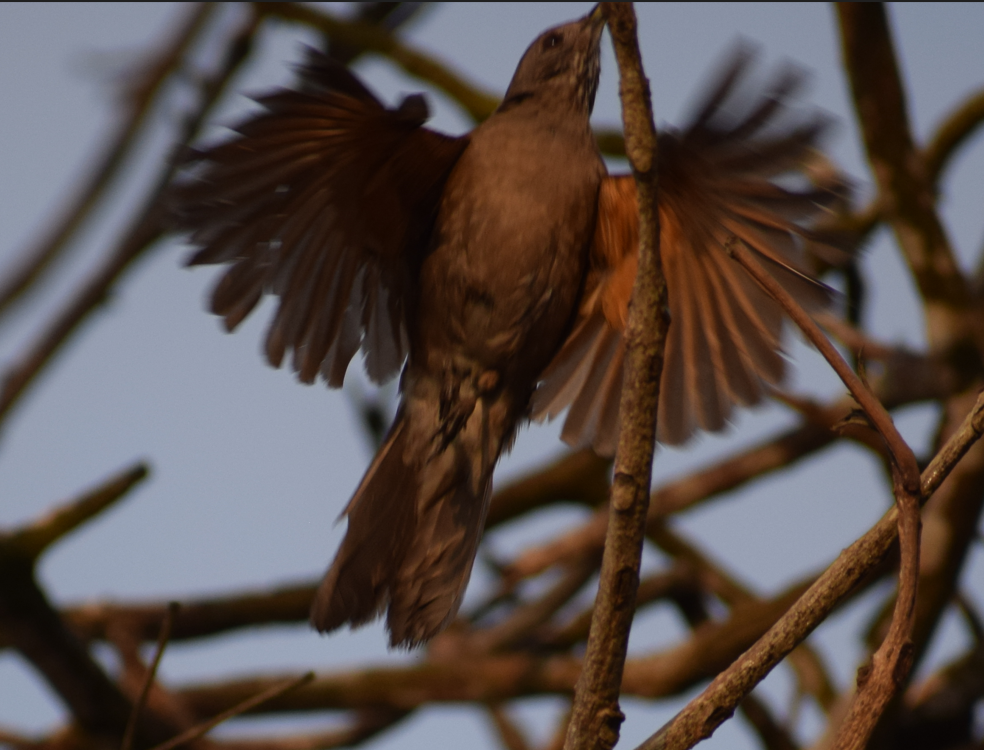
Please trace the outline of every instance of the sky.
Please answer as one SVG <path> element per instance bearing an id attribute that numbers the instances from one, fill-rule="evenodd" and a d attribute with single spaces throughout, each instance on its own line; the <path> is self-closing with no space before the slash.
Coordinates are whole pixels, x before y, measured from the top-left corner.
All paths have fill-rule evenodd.
<path id="1" fill-rule="evenodd" d="M 153 475 L 131 497 L 58 545 L 43 560 L 39 577 L 57 603 L 104 599 L 184 597 L 312 579 L 327 567 L 345 527 L 333 525 L 372 456 L 347 393 L 299 385 L 288 372 L 268 368 L 258 352 L 272 309 L 268 302 L 230 337 L 203 308 L 215 269 L 184 269 L 185 245 L 169 239 L 138 263 L 22 401 L 0 435 L 0 528 L 22 523 L 140 459 L 150 463 Z M 148 46 L 163 38 L 184 10 L 177 4 L 0 4 L 0 274 L 42 230 L 98 155 L 105 132 L 115 122 L 116 88 Z M 781 473 L 679 520 L 678 526 L 762 593 L 770 592 L 829 561 L 876 520 L 889 504 L 876 464 L 847 447 L 835 447 L 802 467 Z M 824 4 L 648 4 L 638 6 L 640 42 L 659 124 L 677 123 L 719 57 L 740 37 L 759 44 L 765 66 L 793 60 L 813 73 L 806 100 L 839 120 L 829 151 L 865 195 L 871 190 L 840 67 L 833 12 Z M 922 142 L 951 108 L 984 83 L 979 40 L 984 4 L 894 5 L 890 11 L 916 137 Z M 545 28 L 583 15 L 589 4 L 452 4 L 429 9 L 403 33 L 408 43 L 434 54 L 489 91 L 502 92 L 527 44 Z M 303 626 L 231 636 L 205 644 L 171 646 L 161 668 L 171 683 L 264 671 L 399 663 L 416 657 L 387 651 L 381 625 L 321 638 Z M 43 290 L 0 326 L 0 372 L 33 339 L 64 294 L 95 266 L 152 179 L 188 103 L 177 90 L 167 98 L 124 178 L 82 231 L 77 250 L 54 270 Z M 885 231 L 867 249 L 863 267 L 874 285 L 866 325 L 882 341 L 921 346 L 925 338 L 911 283 Z M 970 268 L 983 249 L 984 139 L 978 137 L 961 152 L 942 186 L 942 215 L 963 264 Z M 213 118 L 212 136 L 250 106 L 243 95 L 288 82 L 302 42 L 315 40 L 303 30 L 285 23 L 264 31 L 251 60 Z M 656 454 L 656 482 L 694 468 L 797 421 L 779 406 L 740 414 L 731 432 Z M 0 726 L 39 733 L 57 724 L 63 708 L 15 655 L 0 651 Z M 430 747 L 434 731 L 480 750 L 497 746 L 487 720 L 479 710 L 454 706 L 428 709 L 376 740 L 375 747 Z M 457 106 L 383 60 L 366 56 L 355 69 L 387 102 L 419 90 L 428 91 L 436 128 L 458 134 L 472 126 Z M 834 617 L 815 637 L 843 685 L 854 672 L 863 606 Z M 498 484 L 564 451 L 556 424 L 527 428 L 495 475 Z M 516 552 L 584 516 L 570 509 L 488 535 L 487 550 L 497 558 Z M 816 355 L 791 339 L 792 391 L 824 399 L 842 392 L 838 382 Z M 628 700 L 622 747 L 642 741 L 685 702 L 683 698 L 654 707 Z M 630 649 L 637 653 L 670 644 L 683 633 L 675 616 L 661 608 L 635 625 Z M 619 124 L 616 66 L 607 40 L 593 122 L 600 127 Z M 928 448 L 935 411 L 913 406 L 895 418 L 917 452 Z M 546 738 L 559 703 L 545 698 L 518 710 L 533 738 Z M 963 647 L 960 628 L 948 620 L 933 652 L 937 661 Z M 751 747 L 737 722 L 728 722 L 706 747 Z M 968 575 L 979 604 L 984 603 L 984 561 L 978 548 Z M 765 685 L 766 696 L 781 696 L 790 678 L 781 668 Z M 477 600 L 487 577 L 477 569 L 465 603 Z M 367 380 L 352 366 L 347 389 L 369 390 Z M 808 737 L 817 722 L 806 715 L 799 729 Z M 230 734 L 261 725 L 242 721 Z"/>

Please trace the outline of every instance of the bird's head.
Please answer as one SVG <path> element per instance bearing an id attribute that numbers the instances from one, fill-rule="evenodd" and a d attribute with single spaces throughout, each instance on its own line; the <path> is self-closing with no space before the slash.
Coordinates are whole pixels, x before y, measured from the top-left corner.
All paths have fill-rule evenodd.
<path id="1" fill-rule="evenodd" d="M 522 58 L 512 79 L 503 102 L 503 107 L 510 107 L 523 101 L 538 98 L 560 98 L 570 101 L 573 107 L 591 113 L 598 84 L 600 69 L 600 36 L 606 21 L 598 5 L 591 13 L 580 19 L 545 31 L 529 47 Z"/>

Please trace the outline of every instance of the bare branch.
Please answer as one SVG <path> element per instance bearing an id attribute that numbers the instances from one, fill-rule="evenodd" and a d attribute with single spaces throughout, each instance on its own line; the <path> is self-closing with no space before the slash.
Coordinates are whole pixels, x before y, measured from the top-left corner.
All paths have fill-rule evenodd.
<path id="1" fill-rule="evenodd" d="M 710 735 L 725 720 L 730 717 L 741 699 L 829 614 L 885 556 L 898 533 L 898 510 L 893 506 L 872 529 L 841 553 L 834 562 L 770 630 L 726 670 L 720 673 L 704 691 L 655 734 L 638 747 L 642 750 L 663 750 L 688 748 Z M 922 477 L 921 498 L 929 498 L 929 491 L 948 475 L 964 452 L 958 447 L 968 441 L 973 442 L 979 434 L 969 425 L 980 424 L 983 395 L 950 441 L 953 446 L 940 451 L 950 457 L 949 462 L 926 471 Z"/>
<path id="2" fill-rule="evenodd" d="M 63 252 L 114 179 L 128 157 L 162 86 L 181 65 L 184 55 L 207 23 L 216 7 L 209 3 L 200 3 L 191 7 L 173 33 L 171 41 L 160 50 L 154 50 L 146 61 L 136 64 L 141 77 L 126 87 L 122 101 L 122 112 L 115 131 L 104 144 L 102 155 L 59 218 L 45 223 L 49 230 L 21 255 L 15 268 L 0 275 L 0 317 L 30 288 Z"/>
<path id="3" fill-rule="evenodd" d="M 479 122 L 487 118 L 499 105 L 499 96 L 483 91 L 476 85 L 466 81 L 451 70 L 449 66 L 404 44 L 395 35 L 375 25 L 356 21 L 344 21 L 329 13 L 306 4 L 294 3 L 262 3 L 254 3 L 257 10 L 262 16 L 271 16 L 304 24 L 317 29 L 330 38 L 361 49 L 378 53 L 391 60 L 412 76 L 428 82 L 444 92 L 453 100 L 462 106 L 475 122 Z"/>
<path id="4" fill-rule="evenodd" d="M 577 685 L 565 748 L 614 748 L 623 719 L 618 700 L 635 603 L 651 481 L 660 382 L 669 320 L 667 293 L 660 260 L 656 156 L 657 141 L 647 78 L 644 74 L 636 34 L 636 17 L 631 4 L 603 3 L 602 8 L 607 20 L 620 70 L 620 87 L 627 152 L 637 187 L 639 214 L 639 261 L 624 335 L 626 344 L 624 383 L 619 412 L 620 428 L 609 507 L 609 519 L 598 590 L 582 673 Z"/>
<path id="5" fill-rule="evenodd" d="M 506 750 L 530 750 L 528 743 L 520 730 L 508 715 L 503 704 L 498 703 L 488 706 L 488 712 Z"/>
<path id="6" fill-rule="evenodd" d="M 203 736 L 209 731 L 225 721 L 241 714 L 246 713 L 267 702 L 275 699 L 310 682 L 314 679 L 314 672 L 309 672 L 298 678 L 291 679 L 269 688 L 247 699 L 212 718 L 154 747 L 153 750 L 173 750 Z"/>
<path id="7" fill-rule="evenodd" d="M 140 713 L 145 705 L 156 676 L 160 662 L 169 639 L 175 616 L 180 605 L 173 601 L 168 608 L 166 615 L 162 622 L 156 650 L 150 667 L 147 672 L 141 691 L 134 705 L 121 742 L 121 750 L 131 750 L 132 748 Z"/>
<path id="8" fill-rule="evenodd" d="M 932 140 L 925 148 L 922 156 L 926 170 L 933 184 L 937 185 L 955 153 L 984 123 L 984 90 L 980 90 L 970 96 L 944 118 L 937 128 Z"/>
<path id="9" fill-rule="evenodd" d="M 910 131 L 905 92 L 900 77 L 885 8 L 879 5 L 846 4 L 837 5 L 844 62 L 872 171 L 878 184 L 882 210 L 889 221 L 926 304 L 929 338 L 934 346 L 950 346 L 953 340 L 966 335 L 965 326 L 958 323 L 961 313 L 969 308 L 971 300 L 968 286 L 953 255 L 945 230 L 936 212 L 933 185 Z"/>
<path id="10" fill-rule="evenodd" d="M 0 545 L 10 554 L 15 553 L 33 561 L 38 559 L 52 544 L 125 497 L 131 489 L 144 480 L 149 474 L 148 466 L 141 462 L 111 478 L 98 487 L 67 503 L 54 509 L 42 517 L 24 527 L 8 532 L 0 532 Z"/>
<path id="11" fill-rule="evenodd" d="M 105 299 L 110 290 L 126 269 L 164 233 L 167 212 L 160 199 L 171 182 L 175 159 L 169 159 L 161 175 L 121 238 L 106 256 L 101 266 L 84 282 L 3 377 L 0 393 L 0 424 L 4 420 L 27 387 L 84 321 Z M 257 27 L 257 19 L 251 15 L 249 20 L 229 42 L 225 62 L 216 75 L 204 83 L 202 99 L 197 110 L 187 120 L 184 131 L 178 139 L 179 149 L 191 140 L 232 75 L 247 56 Z"/>

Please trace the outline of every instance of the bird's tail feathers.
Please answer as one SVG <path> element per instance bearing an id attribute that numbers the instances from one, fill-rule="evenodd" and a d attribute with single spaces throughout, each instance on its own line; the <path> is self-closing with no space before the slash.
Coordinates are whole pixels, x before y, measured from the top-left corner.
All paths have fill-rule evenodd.
<path id="1" fill-rule="evenodd" d="M 310 612 L 313 626 L 326 633 L 347 623 L 354 627 L 372 620 L 388 608 L 387 624 L 392 646 L 413 647 L 430 639 L 448 624 L 459 608 L 483 529 L 491 491 L 491 475 L 503 441 L 491 435 L 485 405 L 480 399 L 460 431 L 448 441 L 439 434 L 439 401 L 409 393 L 387 437 L 346 510 L 349 528 L 335 559 L 319 587 Z"/>

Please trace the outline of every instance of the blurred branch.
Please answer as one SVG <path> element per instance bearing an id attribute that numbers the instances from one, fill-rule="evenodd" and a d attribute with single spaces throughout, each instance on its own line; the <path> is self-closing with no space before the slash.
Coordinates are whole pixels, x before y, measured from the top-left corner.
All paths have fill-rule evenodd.
<path id="1" fill-rule="evenodd" d="M 354 48 L 378 53 L 397 64 L 408 74 L 431 84 L 445 93 L 462 107 L 474 121 L 479 122 L 487 118 L 499 105 L 499 97 L 484 91 L 453 72 L 449 66 L 404 44 L 394 35 L 379 26 L 358 21 L 347 21 L 307 4 L 293 3 L 271 3 L 261 2 L 253 4 L 260 15 L 304 24 L 321 32 L 333 42 L 340 42 Z"/>
<path id="2" fill-rule="evenodd" d="M 40 672 L 71 711 L 75 720 L 84 731 L 95 736 L 120 738 L 123 734 L 133 710 L 128 700 L 91 657 L 84 645 L 65 625 L 36 581 L 35 566 L 40 555 L 54 542 L 120 499 L 136 484 L 147 476 L 147 467 L 139 464 L 96 489 L 19 530 L 0 535 L 0 643 L 16 649 Z M 142 744 L 165 737 L 170 731 L 169 722 L 152 712 L 143 722 L 132 722 L 131 738 L 141 738 Z"/>
<path id="3" fill-rule="evenodd" d="M 529 745 L 520 730 L 507 714 L 504 704 L 497 703 L 487 706 L 488 712 L 497 731 L 503 746 L 507 750 L 530 750 Z"/>
<path id="4" fill-rule="evenodd" d="M 399 27 L 407 23 L 420 13 L 428 4 L 423 2 L 361 2 L 355 4 L 355 15 L 358 22 L 393 32 Z M 345 65 L 350 63 L 366 51 L 362 46 L 346 43 L 336 37 L 329 45 L 329 54 L 332 59 Z"/>
<path id="5" fill-rule="evenodd" d="M 5 373 L 0 390 L 0 424 L 4 420 L 27 387 L 94 309 L 101 304 L 124 271 L 164 233 L 167 210 L 161 200 L 171 180 L 176 160 L 172 158 L 167 160 L 164 170 L 119 241 L 107 254 L 101 266 L 84 282 L 21 356 Z M 178 152 L 192 139 L 233 74 L 248 55 L 257 26 L 257 18 L 251 17 L 228 42 L 222 66 L 213 77 L 203 81 L 199 106 L 188 118 L 177 141 Z"/>
<path id="6" fill-rule="evenodd" d="M 172 39 L 159 50 L 155 50 L 142 62 L 134 66 L 140 75 L 128 83 L 121 98 L 121 110 L 115 130 L 103 146 L 102 155 L 77 190 L 75 197 L 63 208 L 60 218 L 46 221 L 48 231 L 19 256 L 17 267 L 0 275 L 0 318 L 9 311 L 10 306 L 38 281 L 43 273 L 66 248 L 114 179 L 128 157 L 164 84 L 182 65 L 184 56 L 214 12 L 215 6 L 210 3 L 199 3 L 189 8 L 171 35 Z"/>
<path id="7" fill-rule="evenodd" d="M 432 702 L 463 702 L 494 703 L 532 695 L 572 693 L 582 662 L 569 654 L 545 655 L 515 651 L 489 655 L 464 649 L 456 653 L 450 651 L 438 658 L 404 667 L 374 668 L 319 675 L 312 684 L 265 706 L 263 712 L 382 707 L 397 710 L 411 710 Z M 622 687 L 625 694 L 651 698 L 675 695 L 714 675 L 752 643 L 778 619 L 809 585 L 809 581 L 794 585 L 773 599 L 750 602 L 735 608 L 725 621 L 710 621 L 698 628 L 690 639 L 666 651 L 627 659 Z M 200 716 L 209 716 L 282 681 L 283 677 L 266 676 L 209 685 L 193 685 L 180 690 L 177 694 Z"/>
<path id="8" fill-rule="evenodd" d="M 460 106 L 475 123 L 484 121 L 496 110 L 502 98 L 498 95 L 487 91 L 459 75 L 447 64 L 404 43 L 386 28 L 360 20 L 349 21 L 307 4 L 287 2 L 283 3 L 258 2 L 254 4 L 262 15 L 303 24 L 320 31 L 336 45 L 340 44 L 351 53 L 356 50 L 374 52 L 392 61 L 408 74 L 439 89 Z M 596 130 L 596 138 L 601 152 L 616 157 L 625 156 L 625 145 L 622 133 L 614 129 Z"/>
<path id="9" fill-rule="evenodd" d="M 563 655 L 546 659 L 508 653 L 497 657 L 467 656 L 395 670 L 375 669 L 325 676 L 288 698 L 272 702 L 265 710 L 310 710 L 318 708 L 360 708 L 374 706 L 406 711 L 433 700 L 501 701 L 525 695 L 571 691 L 579 669 L 579 661 Z M 714 674 L 771 625 L 799 595 L 807 584 L 798 584 L 776 598 L 736 606 L 728 620 L 700 627 L 691 640 L 662 654 L 627 661 L 623 684 L 626 693 L 651 697 L 676 693 Z M 212 686 L 198 686 L 179 693 L 199 715 L 211 715 L 270 686 L 271 680 L 256 680 Z M 932 492 L 946 471 L 946 462 L 955 462 L 984 427 L 984 398 L 949 447 L 927 467 L 923 491 Z M 883 546 L 875 553 L 884 554 L 895 534 L 894 510 L 875 528 Z M 184 613 L 175 630 L 186 619 Z M 864 538 L 853 549 L 864 543 Z"/>
<path id="10" fill-rule="evenodd" d="M 904 89 L 900 77 L 885 8 L 880 5 L 855 5 L 846 3 L 837 5 L 844 63 L 870 164 L 879 188 L 879 200 L 926 304 L 929 340 L 935 346 L 948 346 L 957 337 L 965 335 L 964 326 L 955 326 L 955 315 L 970 306 L 970 292 L 954 257 L 944 229 L 935 210 L 933 185 L 911 137 Z"/>
<path id="11" fill-rule="evenodd" d="M 175 616 L 179 606 L 176 602 L 171 602 L 162 623 L 154 656 L 150 667 L 147 672 L 144 682 L 137 700 L 134 704 L 120 746 L 121 750 L 132 750 L 137 725 L 140 713 L 145 705 L 156 676 L 163 653 L 168 643 Z"/>
<path id="12" fill-rule="evenodd" d="M 954 154 L 984 123 L 984 89 L 971 95 L 954 110 L 948 114 L 938 126 L 933 137 L 923 151 L 924 167 L 932 183 L 937 186 Z"/>
<path id="13" fill-rule="evenodd" d="M 489 627 L 477 631 L 470 637 L 471 647 L 481 651 L 492 651 L 515 646 L 531 635 L 534 629 L 548 621 L 553 615 L 584 587 L 598 568 L 598 557 L 592 557 L 573 563 L 559 581 L 537 600 L 515 607 L 506 619 Z"/>
<path id="14" fill-rule="evenodd" d="M 236 595 L 181 602 L 181 616 L 173 626 L 171 640 L 176 641 L 205 637 L 234 629 L 263 625 L 303 622 L 307 620 L 315 588 L 314 583 L 280 588 L 269 592 L 250 592 Z M 87 640 L 107 639 L 109 631 L 115 623 L 123 623 L 140 641 L 150 641 L 155 638 L 168 606 L 166 602 L 140 604 L 119 604 L 107 603 L 85 604 L 63 610 L 63 617 L 79 635 Z"/>
<path id="15" fill-rule="evenodd" d="M 6 554 L 15 554 L 33 562 L 39 558 L 48 547 L 89 520 L 108 508 L 127 495 L 130 490 L 148 476 L 149 472 L 147 465 L 141 462 L 113 477 L 95 489 L 55 509 L 24 527 L 7 532 L 0 532 L 0 548 L 4 549 Z"/>
<path id="16" fill-rule="evenodd" d="M 984 648 L 979 645 L 941 669 L 906 694 L 899 735 L 909 747 L 917 747 L 922 743 L 935 742 L 949 747 L 972 746 L 974 730 L 974 708 L 984 696 Z"/>
<path id="17" fill-rule="evenodd" d="M 38 740 L 24 736 L 0 726 L 0 744 L 7 745 L 15 750 L 40 750 L 42 742 Z"/>
<path id="18" fill-rule="evenodd" d="M 759 700 L 753 692 L 747 696 L 740 705 L 740 710 L 756 732 L 765 750 L 797 750 L 798 746 L 787 729 L 777 722 L 764 702 Z"/>
<path id="19" fill-rule="evenodd" d="M 248 698 L 208 720 L 183 732 L 167 741 L 155 746 L 152 750 L 173 750 L 201 737 L 220 724 L 234 717 L 248 712 L 267 702 L 275 699 L 311 682 L 314 678 L 314 672 L 308 672 L 300 677 L 287 680 L 277 685 L 272 686 Z"/>
<path id="20" fill-rule="evenodd" d="M 679 594 L 687 594 L 699 591 L 695 573 L 687 565 L 675 565 L 667 571 L 640 579 L 636 600 L 636 611 L 647 604 L 664 599 L 670 599 Z M 564 624 L 543 629 L 538 635 L 537 642 L 546 647 L 560 649 L 569 648 L 587 639 L 590 626 L 593 607 L 588 607 L 572 617 Z"/>
<path id="21" fill-rule="evenodd" d="M 146 473 L 140 466 L 104 492 L 99 492 L 34 528 L 21 539 L 22 547 L 0 546 L 0 634 L 40 671 L 71 711 L 76 723 L 86 732 L 118 745 L 133 709 L 129 701 L 103 671 L 76 636 L 67 629 L 34 578 L 34 555 L 58 536 L 110 504 Z M 5 376 L 0 394 L 0 419 L 4 418 L 30 382 L 102 300 L 122 273 L 163 231 L 165 211 L 160 198 L 170 181 L 174 166 L 169 162 L 144 204 L 98 270 L 82 284 Z M 256 25 L 253 18 L 228 43 L 225 65 L 214 77 L 204 82 L 199 108 L 188 118 L 178 143 L 183 144 L 193 137 L 213 103 L 248 52 Z M 141 747 L 159 742 L 174 734 L 176 727 L 153 711 L 146 710 L 136 730 L 136 741 Z"/>
<path id="22" fill-rule="evenodd" d="M 607 500 L 612 460 L 600 457 L 591 450 L 582 450 L 568 453 L 550 464 L 516 480 L 495 491 L 490 506 L 486 527 L 491 528 L 534 510 L 558 502 L 572 502 L 594 507 L 601 505 Z"/>
<path id="23" fill-rule="evenodd" d="M 599 582 L 582 672 L 577 683 L 565 749 L 612 748 L 617 743 L 623 716 L 618 704 L 631 624 L 634 616 L 651 481 L 660 385 L 669 320 L 667 290 L 661 264 L 658 201 L 657 139 L 648 82 L 643 69 L 636 31 L 636 17 L 632 4 L 603 3 L 600 7 L 607 21 L 619 67 L 620 92 L 627 151 L 638 195 L 639 233 L 638 265 L 624 334 L 625 348 L 624 380 L 619 411 L 620 426 L 609 505 L 609 517 Z"/>
<path id="24" fill-rule="evenodd" d="M 71 712 L 76 724 L 88 734 L 117 744 L 124 733 L 132 708 L 131 704 L 92 658 L 85 647 L 65 625 L 35 580 L 34 560 L 0 545 L 0 633 L 5 641 L 12 646 L 40 672 Z M 155 714 L 146 712 L 137 729 L 136 739 L 142 746 L 162 740 L 173 733 L 171 726 Z"/>
<path id="25" fill-rule="evenodd" d="M 348 725 L 333 731 L 306 735 L 301 734 L 265 739 L 258 739 L 252 734 L 249 739 L 234 739 L 222 741 L 210 739 L 210 745 L 217 750 L 323 750 L 327 748 L 356 746 L 391 727 L 408 715 L 406 712 L 383 709 L 366 709 L 357 712 Z"/>

